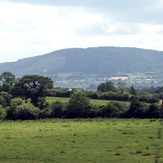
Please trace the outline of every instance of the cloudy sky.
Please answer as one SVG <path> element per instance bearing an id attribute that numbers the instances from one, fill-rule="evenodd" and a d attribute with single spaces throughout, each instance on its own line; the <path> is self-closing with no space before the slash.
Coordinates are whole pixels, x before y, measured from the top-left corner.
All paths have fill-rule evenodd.
<path id="1" fill-rule="evenodd" d="M 60 49 L 78 47 L 84 47 L 82 48 L 90 47 L 107 46 L 134 47 L 159 50 L 163 51 L 163 18 L 162 20 L 163 12 L 163 0 L 0 0 L 0 62 L 15 61 L 19 59 L 43 54 Z"/>

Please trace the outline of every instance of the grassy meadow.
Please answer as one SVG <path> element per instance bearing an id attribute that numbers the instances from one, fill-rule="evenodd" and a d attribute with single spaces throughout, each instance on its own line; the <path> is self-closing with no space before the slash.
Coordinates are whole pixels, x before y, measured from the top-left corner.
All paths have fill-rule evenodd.
<path id="1" fill-rule="evenodd" d="M 0 163 L 92 163 L 154 163 L 163 162 L 163 150 L 162 127 L 160 119 L 105 119 L 97 118 L 95 119 L 48 119 L 32 121 L 8 121 L 0 122 Z M 157 160 L 154 158 L 156 157 L 160 158 Z"/>
<path id="2" fill-rule="evenodd" d="M 46 101 L 50 103 L 57 101 L 60 101 L 65 103 L 69 101 L 69 98 L 61 97 L 46 97 Z M 104 100 L 94 99 L 90 99 L 90 103 L 96 105 L 106 105 L 110 102 L 112 101 L 110 100 Z M 125 102 L 121 101 L 121 103 L 124 103 L 128 105 L 131 103 L 129 102 Z"/>

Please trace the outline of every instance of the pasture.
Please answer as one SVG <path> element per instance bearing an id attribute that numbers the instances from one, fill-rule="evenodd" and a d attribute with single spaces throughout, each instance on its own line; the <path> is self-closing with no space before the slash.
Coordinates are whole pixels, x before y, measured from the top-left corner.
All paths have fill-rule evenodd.
<path id="1" fill-rule="evenodd" d="M 46 101 L 50 103 L 57 101 L 59 101 L 65 103 L 69 101 L 69 98 L 61 97 L 46 97 Z M 112 101 L 110 100 L 104 100 L 94 99 L 90 99 L 90 103 L 94 105 L 106 105 L 110 102 Z M 130 102 L 116 101 L 117 102 L 123 103 L 129 105 L 130 103 Z"/>
<path id="2" fill-rule="evenodd" d="M 162 127 L 161 120 L 157 119 L 105 119 L 97 118 L 95 119 L 48 119 L 32 121 L 8 121 L 0 122 L 0 163 L 71 163 L 143 163 L 159 163 L 163 162 L 163 150 Z"/>

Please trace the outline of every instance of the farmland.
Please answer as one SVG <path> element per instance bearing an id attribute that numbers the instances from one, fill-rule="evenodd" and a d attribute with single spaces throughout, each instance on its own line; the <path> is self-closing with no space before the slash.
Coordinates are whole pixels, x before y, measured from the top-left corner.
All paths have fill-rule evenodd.
<path id="1" fill-rule="evenodd" d="M 99 118 L 95 119 L 48 119 L 32 121 L 5 121 L 0 123 L 0 163 L 20 163 L 24 162 L 29 163 L 51 163 L 49 162 L 58 163 L 73 163 L 71 162 L 80 163 L 90 163 L 92 162 L 97 163 L 101 162 L 110 163 L 114 162 L 135 163 L 141 162 L 146 163 L 151 163 L 155 162 L 157 156 L 159 162 L 163 162 L 163 149 L 162 128 L 161 121 L 158 119 L 102 119 Z"/>
<path id="2" fill-rule="evenodd" d="M 61 97 L 46 97 L 46 101 L 50 103 L 57 101 L 59 101 L 65 103 L 69 101 L 69 98 Z M 96 105 L 106 105 L 110 102 L 112 101 L 110 100 L 102 100 L 94 99 L 90 99 L 90 103 Z M 121 101 L 120 103 L 123 103 L 129 105 L 130 102 L 125 102 Z"/>

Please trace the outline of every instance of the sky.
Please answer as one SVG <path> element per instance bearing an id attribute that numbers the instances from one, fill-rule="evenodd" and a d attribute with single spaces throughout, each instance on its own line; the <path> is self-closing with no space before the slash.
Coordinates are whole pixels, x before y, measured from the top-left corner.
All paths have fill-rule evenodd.
<path id="1" fill-rule="evenodd" d="M 24 58 L 45 54 L 56 50 L 68 48 L 81 48 L 105 46 L 129 47 L 133 47 L 163 51 L 163 18 L 162 20 L 163 12 L 163 0 L 86 0 L 9 0 L 0 0 L 0 63 L 5 62 L 9 62 Z"/>

